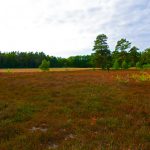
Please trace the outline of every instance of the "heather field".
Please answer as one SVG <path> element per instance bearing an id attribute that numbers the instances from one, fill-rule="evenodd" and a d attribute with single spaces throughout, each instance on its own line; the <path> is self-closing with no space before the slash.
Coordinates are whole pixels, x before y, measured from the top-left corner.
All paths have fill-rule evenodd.
<path id="1" fill-rule="evenodd" d="M 70 71 L 66 70 L 62 72 L 61 71 L 53 72 L 54 71 L 46 72 L 13 72 L 9 71 L 0 72 L 0 150 L 48 150 L 52 149 L 65 150 L 149 150 L 150 146 L 150 70 L 141 71 L 139 70 L 129 70 L 125 71 L 121 70 L 108 72 L 100 70 L 80 70 Z"/>

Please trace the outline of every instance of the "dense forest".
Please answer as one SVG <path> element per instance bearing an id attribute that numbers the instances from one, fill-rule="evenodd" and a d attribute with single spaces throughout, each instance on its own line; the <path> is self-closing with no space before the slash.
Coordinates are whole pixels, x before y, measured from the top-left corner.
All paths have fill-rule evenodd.
<path id="1" fill-rule="evenodd" d="M 137 67 L 141 68 L 144 66 L 149 66 L 150 62 L 150 48 L 145 49 L 147 50 L 142 51 L 138 48 L 134 46 L 131 46 L 131 43 L 125 39 L 122 39 L 117 42 L 116 46 L 114 51 L 111 51 L 107 43 L 107 36 L 103 34 L 99 35 L 98 35 L 95 41 L 93 52 L 91 55 L 76 56 L 72 56 L 68 58 L 64 58 L 52 56 L 47 55 L 42 52 L 34 52 L 36 53 L 30 52 L 11 52 L 3 53 L 5 52 L 0 52 L 0 68 L 38 68 L 41 63 L 43 59 L 45 59 L 50 62 L 50 67 L 53 68 L 70 67 L 87 68 L 96 67 L 100 67 L 104 69 L 108 67 L 112 67 L 116 69 L 122 68 Z"/>
<path id="2" fill-rule="evenodd" d="M 45 59 L 48 61 L 50 61 L 50 67 L 53 68 L 69 67 L 73 67 L 84 68 L 92 67 L 92 58 L 90 55 L 82 56 L 75 56 L 67 58 L 56 57 L 47 55 L 42 52 L 35 52 L 37 53 L 29 52 L 17 52 L 1 53 L 0 51 L 0 68 L 38 68 L 44 58 Z"/>

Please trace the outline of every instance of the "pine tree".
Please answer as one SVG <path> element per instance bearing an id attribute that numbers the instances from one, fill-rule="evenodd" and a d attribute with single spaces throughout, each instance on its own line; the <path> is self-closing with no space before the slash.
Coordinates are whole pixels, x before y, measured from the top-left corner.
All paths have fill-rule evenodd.
<path id="1" fill-rule="evenodd" d="M 110 61 L 111 55 L 111 51 L 110 53 L 109 47 L 107 43 L 107 36 L 103 34 L 97 36 L 93 50 L 95 52 L 94 55 L 94 60 L 97 67 L 101 67 L 102 69 L 106 69 L 108 65 L 109 65 L 111 60 Z"/>
<path id="2" fill-rule="evenodd" d="M 40 69 L 44 71 L 48 71 L 49 70 L 50 62 L 45 59 L 44 59 L 39 67 Z"/>

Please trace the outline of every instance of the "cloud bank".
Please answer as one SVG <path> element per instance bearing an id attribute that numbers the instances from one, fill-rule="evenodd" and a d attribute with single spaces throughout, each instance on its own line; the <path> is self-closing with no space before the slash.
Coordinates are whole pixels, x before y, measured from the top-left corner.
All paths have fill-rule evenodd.
<path id="1" fill-rule="evenodd" d="M 69 0 L 4 0 L 0 0 L 0 51 L 44 51 L 46 54 L 58 56 L 67 57 L 71 55 L 85 54 L 89 54 L 92 52 L 93 42 L 98 34 L 105 33 L 109 38 L 108 42 L 112 51 L 116 43 L 120 38 L 126 38 L 142 50 L 150 46 L 150 29 L 149 31 L 150 23 L 150 4 L 149 0 L 123 0 L 125 1 L 119 0 Z"/>

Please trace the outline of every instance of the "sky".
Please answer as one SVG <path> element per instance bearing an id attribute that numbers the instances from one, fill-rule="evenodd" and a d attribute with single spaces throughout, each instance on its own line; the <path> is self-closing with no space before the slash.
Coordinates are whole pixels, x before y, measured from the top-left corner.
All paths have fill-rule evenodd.
<path id="1" fill-rule="evenodd" d="M 108 35 L 108 43 L 111 50 L 115 50 L 114 49 L 116 42 L 122 38 L 126 38 L 127 40 L 131 41 L 133 46 L 136 46 L 143 50 L 150 47 L 150 0 L 0 0 L 0 51 L 4 52 L 15 51 L 34 51 L 43 52 L 49 55 L 65 57 L 76 55 L 82 55 L 91 54 L 94 43 L 96 36 L 102 33 Z"/>

